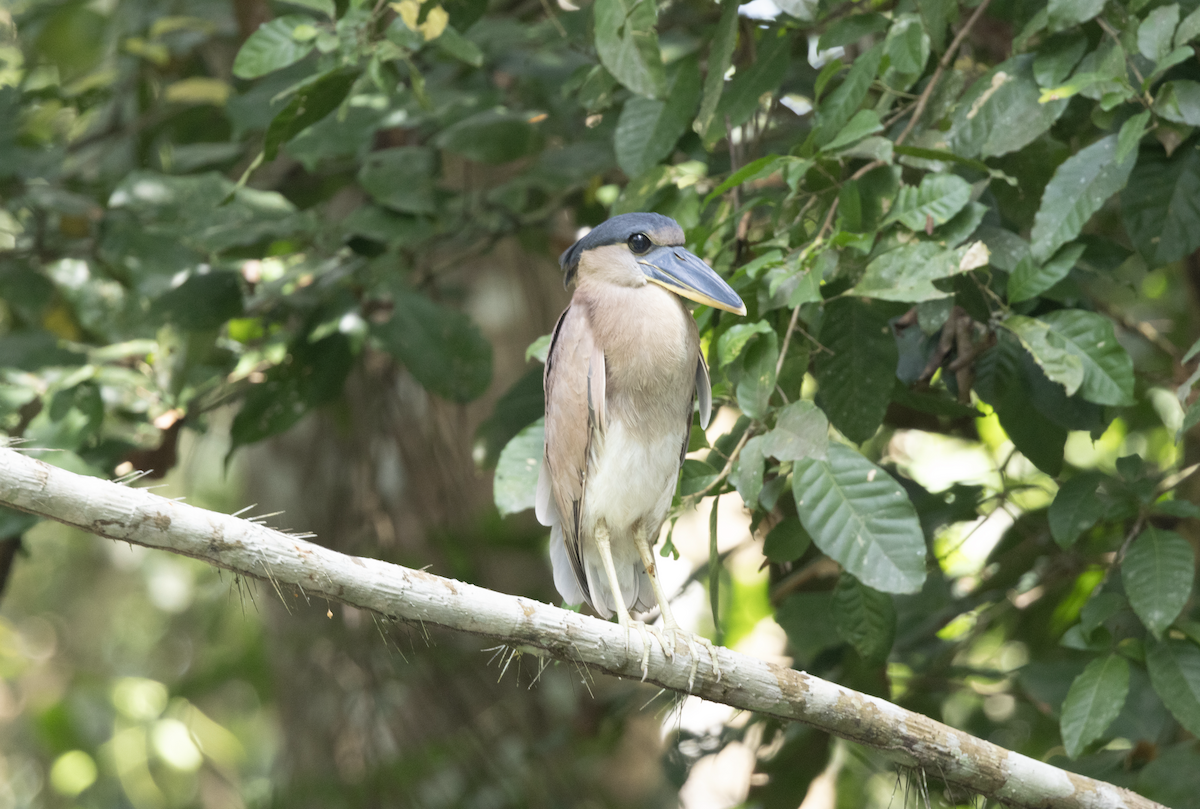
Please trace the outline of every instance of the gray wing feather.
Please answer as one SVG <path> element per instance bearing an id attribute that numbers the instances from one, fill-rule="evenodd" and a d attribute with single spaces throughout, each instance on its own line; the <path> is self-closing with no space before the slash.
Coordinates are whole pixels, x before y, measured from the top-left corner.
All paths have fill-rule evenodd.
<path id="1" fill-rule="evenodd" d="M 598 417 L 603 418 L 603 355 L 596 349 L 586 311 L 583 307 L 572 306 L 567 309 L 557 324 L 548 356 L 544 381 L 546 404 L 545 449 L 543 463 L 544 485 L 539 474 L 539 499 L 545 497 L 548 513 L 552 507 L 558 518 L 559 539 L 552 526 L 551 555 L 557 589 L 568 603 L 579 603 L 580 597 L 593 605 L 584 569 L 580 529 L 589 452 Z M 598 378 L 592 366 L 597 352 L 601 363 Z M 597 395 L 601 403 L 598 414 L 592 400 Z"/>

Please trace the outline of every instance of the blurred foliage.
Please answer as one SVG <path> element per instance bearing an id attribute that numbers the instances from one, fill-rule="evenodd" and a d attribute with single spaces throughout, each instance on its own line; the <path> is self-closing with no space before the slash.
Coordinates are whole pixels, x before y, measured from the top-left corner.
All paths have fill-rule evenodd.
<path id="1" fill-rule="evenodd" d="M 173 468 L 182 427 L 201 432 L 234 407 L 226 465 L 240 448 L 284 432 L 315 410 L 337 406 L 350 371 L 371 355 L 388 355 L 432 395 L 462 404 L 493 388 L 493 347 L 465 310 L 473 260 L 511 236 L 533 255 L 554 256 L 583 227 L 620 212 L 655 209 L 680 221 L 694 250 L 731 281 L 749 308 L 746 319 L 696 311 L 717 400 L 742 414 L 721 434 L 694 435 L 677 508 L 734 497 L 745 505 L 768 578 L 723 563 L 718 541 L 696 579 L 708 584 L 717 636 L 733 643 L 777 623 L 797 667 L 918 710 L 1012 749 L 1133 788 L 1173 806 L 1200 806 L 1200 609 L 1195 601 L 1197 464 L 1200 195 L 1200 11 L 1193 2 L 899 0 L 867 4 L 790 0 L 754 19 L 762 4 L 597 0 L 585 7 L 499 0 L 220 2 L 209 0 L 22 1 L 0 13 L 0 427 L 70 470 L 108 476 Z M 22 693 L 30 662 L 58 643 L 185 636 L 204 644 L 176 660 L 170 646 L 92 650 L 24 707 L 0 698 L 0 710 L 23 719 L 7 737 L 4 805 L 213 805 L 207 775 L 248 803 L 266 802 L 273 746 L 259 625 L 226 603 L 229 582 L 182 559 L 144 564 L 136 574 L 188 580 L 189 602 L 162 604 L 128 582 L 93 608 L 68 600 L 60 627 L 37 617 L 86 577 L 96 547 L 33 532 L 42 572 L 0 627 L 5 694 Z M 679 726 L 663 755 L 666 775 L 680 786 L 696 762 L 736 743 L 758 755 L 749 805 L 794 807 L 824 769 L 844 806 L 889 802 L 871 759 L 806 728 L 751 720 L 700 735 Z M 496 503 L 503 514 L 529 507 L 540 447 L 540 388 L 532 372 L 501 397 L 477 435 L 479 459 L 497 468 Z M 0 520 L 7 559 L 33 523 L 8 512 Z M 477 792 L 431 805 L 525 805 L 510 793 L 490 804 Z M 131 617 L 154 626 L 106 626 L 105 615 Z"/>

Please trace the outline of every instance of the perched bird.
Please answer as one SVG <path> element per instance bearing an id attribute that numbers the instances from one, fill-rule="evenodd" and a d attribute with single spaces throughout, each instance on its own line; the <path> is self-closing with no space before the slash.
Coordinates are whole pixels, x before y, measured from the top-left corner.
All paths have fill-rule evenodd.
<path id="1" fill-rule="evenodd" d="M 642 632 L 644 673 L 650 653 L 646 625 L 632 620 L 629 613 L 660 605 L 667 634 L 652 630 L 668 656 L 673 656 L 676 637 L 684 637 L 696 666 L 696 637 L 679 629 L 658 578 L 652 550 L 669 510 L 689 437 L 697 397 L 702 428 L 707 426 L 712 406 L 708 369 L 700 352 L 697 326 L 681 297 L 742 315 L 747 311 L 738 294 L 698 257 L 684 248 L 684 232 L 673 219 L 654 213 L 632 213 L 612 217 L 583 236 L 559 258 L 568 282 L 577 281 L 573 298 L 554 329 L 544 375 L 546 406 L 544 454 L 537 487 L 536 512 L 540 523 L 551 528 L 550 551 L 556 587 L 567 604 L 586 602 L 603 618 L 615 613 L 621 626 Z"/>

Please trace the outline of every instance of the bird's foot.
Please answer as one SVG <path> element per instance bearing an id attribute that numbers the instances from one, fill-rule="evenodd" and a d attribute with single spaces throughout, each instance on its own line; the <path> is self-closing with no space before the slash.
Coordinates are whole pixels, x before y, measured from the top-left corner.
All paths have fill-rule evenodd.
<path id="1" fill-rule="evenodd" d="M 676 638 L 681 638 L 688 648 L 691 660 L 689 673 L 688 688 L 689 693 L 693 691 L 695 678 L 698 672 L 700 658 L 699 653 L 699 647 L 703 646 L 707 650 L 712 670 L 718 683 L 721 679 L 722 675 L 716 653 L 716 648 L 710 640 L 695 633 L 683 629 L 677 626 L 666 628 L 666 636 L 671 638 L 670 651 L 667 647 L 667 643 L 663 643 L 664 651 L 668 657 L 673 657 Z"/>
<path id="2" fill-rule="evenodd" d="M 662 636 L 654 627 L 648 627 L 643 621 L 635 620 L 631 622 L 638 630 L 641 636 L 642 646 L 641 669 L 643 683 L 648 675 L 650 648 L 650 636 L 653 635 L 659 639 L 660 644 L 664 643 Z"/>

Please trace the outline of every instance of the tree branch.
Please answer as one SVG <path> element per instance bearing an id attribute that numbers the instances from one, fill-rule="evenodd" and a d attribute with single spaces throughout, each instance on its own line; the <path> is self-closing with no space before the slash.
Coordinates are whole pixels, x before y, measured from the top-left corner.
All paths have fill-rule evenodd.
<path id="1" fill-rule="evenodd" d="M 66 472 L 8 448 L 0 448 L 0 504 L 58 521 L 104 537 L 191 556 L 245 576 L 298 587 L 306 593 L 371 610 L 388 619 L 441 626 L 500 640 L 506 644 L 536 647 L 555 659 L 584 664 L 617 677 L 641 677 L 642 637 L 614 624 L 559 608 L 372 559 L 347 556 L 247 520 L 212 512 L 108 481 Z M 718 681 L 704 653 L 691 692 L 712 701 L 784 719 L 803 721 L 838 736 L 878 749 L 903 766 L 920 767 L 950 783 L 1014 807 L 1158 808 L 1156 803 L 1132 792 L 1014 753 L 881 699 L 856 692 L 795 670 L 717 647 L 722 676 Z M 672 660 L 652 643 L 646 681 L 687 694 L 692 662 L 681 648 Z"/>

